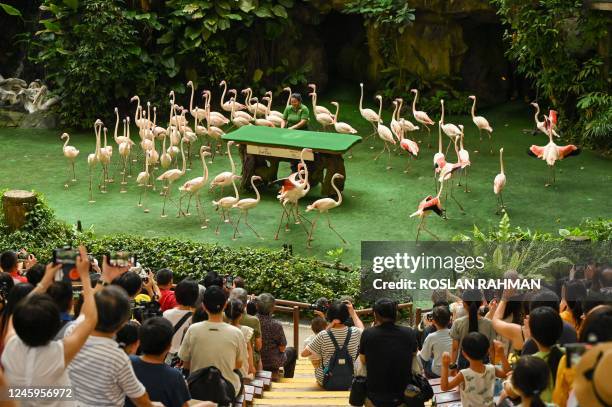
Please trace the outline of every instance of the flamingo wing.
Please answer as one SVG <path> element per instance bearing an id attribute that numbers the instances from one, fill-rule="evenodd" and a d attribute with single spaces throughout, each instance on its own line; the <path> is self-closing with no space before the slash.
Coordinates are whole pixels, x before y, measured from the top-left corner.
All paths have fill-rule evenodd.
<path id="1" fill-rule="evenodd" d="M 581 153 L 581 149 L 576 146 L 572 144 L 564 146 L 558 146 L 557 149 L 559 155 L 559 159 L 563 159 L 567 157 L 572 156 L 578 155 Z"/>

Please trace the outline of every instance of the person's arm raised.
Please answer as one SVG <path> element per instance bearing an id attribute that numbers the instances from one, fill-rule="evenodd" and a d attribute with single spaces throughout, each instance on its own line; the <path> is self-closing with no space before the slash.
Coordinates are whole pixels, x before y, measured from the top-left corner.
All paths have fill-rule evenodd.
<path id="1" fill-rule="evenodd" d="M 348 308 L 349 314 L 352 320 L 355 327 L 361 330 L 364 330 L 365 328 L 363 323 L 356 312 L 354 308 L 352 303 L 346 300 L 346 304 Z"/>
<path id="2" fill-rule="evenodd" d="M 36 286 L 28 295 L 29 296 L 36 294 L 40 294 L 45 293 L 54 280 L 56 273 L 62 268 L 62 264 L 57 264 L 49 263 L 46 267 L 45 272 L 41 280 Z"/>
<path id="3" fill-rule="evenodd" d="M 97 310 L 94 298 L 94 291 L 91 285 L 89 274 L 90 264 L 87 252 L 84 246 L 80 246 L 78 255 L 76 261 L 76 267 L 82 283 L 83 291 L 83 305 L 80 312 L 84 316 L 84 320 L 78 324 L 72 333 L 63 340 L 64 348 L 64 357 L 65 367 L 69 364 L 83 346 L 91 332 L 93 331 L 97 323 Z"/>
<path id="4" fill-rule="evenodd" d="M 492 321 L 493 327 L 496 333 L 511 341 L 512 345 L 515 349 L 521 349 L 523 345 L 523 338 L 521 330 L 522 329 L 521 325 L 504 321 L 503 318 L 508 300 L 510 297 L 510 292 L 505 291 L 493 315 Z"/>

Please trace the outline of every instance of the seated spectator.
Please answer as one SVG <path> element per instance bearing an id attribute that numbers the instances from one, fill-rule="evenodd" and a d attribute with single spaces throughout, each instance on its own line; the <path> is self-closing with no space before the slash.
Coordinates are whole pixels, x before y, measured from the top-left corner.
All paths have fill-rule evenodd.
<path id="1" fill-rule="evenodd" d="M 30 294 L 16 305 L 7 333 L 5 346 L 1 361 L 7 381 L 11 387 L 44 386 L 70 387 L 71 383 L 66 368 L 73 360 L 97 323 L 96 306 L 93 297 L 93 291 L 89 283 L 89 263 L 86 249 L 82 246 L 76 262 L 76 267 L 84 286 L 83 322 L 70 335 L 61 340 L 53 340 L 60 328 L 60 312 L 56 304 L 45 292 L 53 281 L 56 272 L 61 269 L 61 265 L 48 265 L 42 280 Z M 21 406 L 72 406 L 75 402 L 54 400 L 26 400 L 21 400 Z"/>
<path id="2" fill-rule="evenodd" d="M 128 355 L 135 355 L 137 352 L 140 345 L 139 338 L 140 323 L 134 320 L 129 320 L 117 333 L 115 339 L 121 349 Z"/>
<path id="3" fill-rule="evenodd" d="M 41 281 L 44 275 L 45 270 L 45 266 L 41 264 L 36 263 L 26 270 L 25 274 L 27 282 L 35 286 Z"/>
<path id="4" fill-rule="evenodd" d="M 251 343 L 253 350 L 253 360 L 256 368 L 259 366 L 260 360 L 260 351 L 262 347 L 261 327 L 259 319 L 256 316 L 250 315 L 246 312 L 246 305 L 248 302 L 248 292 L 243 288 L 238 287 L 231 290 L 229 297 L 230 299 L 237 299 L 241 301 L 243 305 L 243 316 L 240 323 L 241 325 L 249 327 L 253 329 L 253 333 Z"/>
<path id="5" fill-rule="evenodd" d="M 13 315 L 16 305 L 33 291 L 34 287 L 28 283 L 17 283 L 9 293 L 4 307 L 2 313 L 0 328 L 0 354 L 5 343 L 10 324 L 10 320 Z"/>
<path id="6" fill-rule="evenodd" d="M 256 370 L 253 358 L 253 350 L 251 342 L 254 332 L 252 328 L 247 326 L 241 325 L 241 321 L 244 315 L 244 304 L 238 299 L 230 299 L 225 309 L 225 317 L 229 320 L 231 325 L 240 329 L 245 337 L 243 353 L 247 354 L 247 363 L 242 365 L 241 369 L 242 377 L 247 377 L 252 380 L 257 370 Z"/>
<path id="7" fill-rule="evenodd" d="M 315 375 L 318 383 L 322 386 L 324 381 L 324 371 L 329 364 L 331 358 L 335 351 L 335 347 L 332 340 L 331 336 L 333 336 L 339 347 L 343 346 L 350 331 L 350 336 L 348 344 L 348 352 L 354 362 L 357 358 L 361 336 L 364 327 L 362 322 L 356 313 L 351 303 L 336 301 L 330 304 L 326 314 L 326 318 L 329 323 L 329 328 L 320 332 L 313 340 L 303 351 L 301 355 L 305 357 L 315 356 Z M 349 328 L 345 323 L 351 318 L 355 326 Z"/>
<path id="8" fill-rule="evenodd" d="M 311 329 L 313 333 L 309 337 L 304 340 L 304 345 L 305 347 L 309 345 L 314 339 L 317 335 L 317 334 L 326 329 L 328 324 L 326 320 L 322 317 L 318 316 L 315 316 L 311 321 Z"/>
<path id="9" fill-rule="evenodd" d="M 172 295 L 175 299 L 176 307 L 167 310 L 163 313 L 163 317 L 167 319 L 172 324 L 174 333 L 170 350 L 168 354 L 168 364 L 172 359 L 176 357 L 179 350 L 186 331 L 192 322 L 192 317 L 195 310 L 195 303 L 197 302 L 199 294 L 199 288 L 196 280 L 185 279 L 178 283 L 175 290 Z"/>
<path id="10" fill-rule="evenodd" d="M 145 387 L 152 401 L 160 402 L 167 407 L 187 407 L 191 398 L 185 381 L 180 372 L 165 364 L 166 355 L 170 349 L 174 331 L 171 323 L 163 317 L 152 317 L 143 323 L 139 331 L 140 347 L 142 352 L 142 356 L 129 356 L 137 378 Z M 130 399 L 126 399 L 125 407 L 135 406 Z"/>
<path id="11" fill-rule="evenodd" d="M 511 378 L 512 385 L 516 392 L 521 398 L 521 403 L 519 407 L 540 407 L 555 406 L 554 404 L 544 403 L 541 398 L 542 393 L 545 391 L 550 381 L 550 372 L 545 362 L 540 358 L 532 356 L 523 356 L 517 362 Z"/>
<path id="12" fill-rule="evenodd" d="M 13 251 L 6 251 L 0 254 L 0 267 L 2 271 L 10 274 L 16 284 L 19 283 L 27 283 L 27 278 L 19 273 L 18 258 L 17 253 Z"/>
<path id="13" fill-rule="evenodd" d="M 157 271 L 155 279 L 159 288 L 160 292 L 160 299 L 159 297 L 160 308 L 162 312 L 173 308 L 178 305 L 175 297 L 175 293 L 172 289 L 173 285 L 173 272 L 169 269 L 165 268 Z"/>
<path id="14" fill-rule="evenodd" d="M 51 285 L 47 291 L 47 294 L 54 300 L 60 311 L 60 315 L 61 327 L 54 339 L 54 340 L 58 340 L 64 337 L 66 331 L 74 322 L 72 317 L 70 314 L 73 304 L 73 288 L 71 282 L 65 281 L 56 281 Z"/>
<path id="15" fill-rule="evenodd" d="M 377 406 L 398 405 L 404 398 L 403 394 L 411 375 L 413 360 L 416 355 L 417 347 L 416 331 L 409 327 L 400 326 L 396 324 L 397 316 L 397 303 L 389 299 L 381 298 L 376 301 L 373 307 L 375 322 L 375 326 L 364 330 L 361 335 L 359 350 L 361 364 L 366 367 L 367 377 L 366 384 L 367 394 L 366 407 Z"/>
<path id="16" fill-rule="evenodd" d="M 463 307 L 467 311 L 468 315 L 459 318 L 453 322 L 450 332 L 450 335 L 453 340 L 451 351 L 452 362 L 457 364 L 458 369 L 464 369 L 469 365 L 468 361 L 463 357 L 463 352 L 459 352 L 462 344 L 462 340 L 471 332 L 478 332 L 485 335 L 490 345 L 489 356 L 484 359 L 484 363 L 488 363 L 489 360 L 493 360 L 494 353 L 493 342 L 496 336 L 493 326 L 491 321 L 480 314 L 479 310 L 483 300 L 482 294 L 479 290 L 473 289 L 466 289 L 463 293 Z"/>
<path id="17" fill-rule="evenodd" d="M 439 377 L 441 373 L 441 359 L 444 352 L 450 353 L 452 345 L 452 340 L 448 326 L 451 314 L 447 306 L 437 306 L 432 311 L 433 323 L 437 330 L 426 337 L 419 355 L 424 364 L 431 362 L 429 369 L 425 369 L 426 373 L 431 377 Z"/>
<path id="18" fill-rule="evenodd" d="M 271 371 L 276 375 L 282 366 L 284 370 L 284 377 L 293 378 L 297 357 L 296 350 L 292 347 L 287 347 L 287 341 L 281 324 L 272 318 L 275 303 L 275 299 L 270 293 L 263 293 L 257 297 L 257 315 L 261 325 L 262 339 L 262 347 L 260 352 L 263 369 Z"/>
<path id="19" fill-rule="evenodd" d="M 222 288 L 215 285 L 207 287 L 203 297 L 203 305 L 208 315 L 208 320 L 193 324 L 188 328 L 179 352 L 179 356 L 183 363 L 184 368 L 194 373 L 201 369 L 213 366 L 217 368 L 225 379 L 234 386 L 234 393 L 237 397 L 241 389 L 241 379 L 235 370 L 241 368 L 246 361 L 246 356 L 243 352 L 244 337 L 240 329 L 223 322 L 223 311 L 226 305 L 226 297 Z"/>
<path id="20" fill-rule="evenodd" d="M 95 294 L 95 300 L 98 312 L 98 320 L 94 330 L 81 350 L 69 366 L 69 373 L 74 389 L 74 395 L 79 405 L 92 406 L 123 406 L 127 396 L 138 406 L 150 406 L 151 402 L 145 388 L 136 377 L 128 356 L 113 338 L 122 327 L 130 319 L 130 300 L 125 290 L 118 286 L 112 285 L 103 288 Z M 105 263 L 102 269 L 110 267 Z M 102 282 L 109 282 L 104 277 Z"/>
<path id="21" fill-rule="evenodd" d="M 452 360 L 448 353 L 443 354 L 440 386 L 442 391 L 448 391 L 460 386 L 461 403 L 463 407 L 495 407 L 494 397 L 495 377 L 504 378 L 511 369 L 506 358 L 502 358 L 503 370 L 484 362 L 488 357 L 491 346 L 487 337 L 479 332 L 471 331 L 463 338 L 461 351 L 464 357 L 469 363 L 468 367 L 460 370 L 458 374 L 449 381 L 449 366 Z M 497 340 L 494 345 L 499 352 L 503 352 L 503 344 Z"/>

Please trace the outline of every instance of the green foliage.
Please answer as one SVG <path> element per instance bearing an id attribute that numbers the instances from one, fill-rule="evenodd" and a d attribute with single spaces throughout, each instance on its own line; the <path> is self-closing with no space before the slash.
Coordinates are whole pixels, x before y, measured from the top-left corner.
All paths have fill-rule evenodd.
<path id="1" fill-rule="evenodd" d="M 13 16 L 22 17 L 22 13 L 19 10 L 12 6 L 8 4 L 4 3 L 0 3 L 0 7 L 3 11 L 9 15 Z"/>
<path id="2" fill-rule="evenodd" d="M 607 92 L 610 84 L 605 82 L 601 69 L 603 62 L 601 57 L 596 51 L 598 42 L 607 36 L 607 19 L 605 14 L 585 8 L 581 0 L 490 0 L 498 9 L 498 13 L 507 27 L 505 38 L 510 46 L 506 54 L 516 63 L 518 71 L 533 81 L 541 96 L 549 99 L 554 107 L 559 110 L 562 129 L 581 141 L 599 145 L 603 140 L 600 136 L 602 121 L 589 132 L 584 132 L 587 120 L 577 120 L 583 111 L 576 111 L 576 103 L 578 99 L 591 92 Z"/>
<path id="3" fill-rule="evenodd" d="M 93 255 L 99 259 L 107 252 L 117 250 L 125 250 L 135 253 L 142 265 L 155 270 L 164 267 L 170 267 L 178 276 L 177 280 L 189 276 L 199 280 L 209 271 L 213 270 L 223 274 L 230 274 L 243 277 L 247 280 L 249 288 L 252 292 L 269 292 L 281 299 L 311 302 L 320 297 L 333 298 L 343 295 L 358 296 L 359 290 L 359 271 L 355 269 L 348 271 L 340 271 L 327 268 L 315 259 L 293 256 L 282 250 L 244 248 L 236 249 L 172 238 L 147 238 L 131 235 L 97 236 L 90 232 L 84 233 L 77 232 L 73 227 L 55 219 L 53 212 L 47 205 L 43 197 L 38 194 L 39 203 L 27 215 L 26 225 L 18 232 L 8 234 L 4 225 L 0 223 L 0 251 L 25 248 L 43 262 L 50 261 L 53 249 L 68 244 L 73 245 L 84 244 Z"/>
<path id="4" fill-rule="evenodd" d="M 608 149 L 612 148 L 612 95 L 606 92 L 590 92 L 580 97 L 576 106 L 581 110 L 581 121 L 580 125 L 585 129 L 582 138 L 584 142 L 590 142 L 595 145 Z"/>
<path id="5" fill-rule="evenodd" d="M 434 94 L 426 96 L 420 99 L 420 107 L 425 111 L 438 111 L 441 109 L 440 104 L 440 100 L 443 99 L 445 103 L 445 114 L 450 115 L 462 115 L 470 113 L 472 102 L 468 97 L 470 93 L 455 91 L 437 90 Z"/>

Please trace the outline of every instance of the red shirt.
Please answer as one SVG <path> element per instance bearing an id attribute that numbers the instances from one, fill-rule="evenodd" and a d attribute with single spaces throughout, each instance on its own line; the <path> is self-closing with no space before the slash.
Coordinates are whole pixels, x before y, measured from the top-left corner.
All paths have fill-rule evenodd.
<path id="1" fill-rule="evenodd" d="M 17 272 L 11 272 L 10 274 L 13 279 L 16 283 L 27 283 L 28 281 L 26 277 L 24 276 L 19 275 Z"/>
<path id="2" fill-rule="evenodd" d="M 161 297 L 159 301 L 160 305 L 160 308 L 162 312 L 173 308 L 177 306 L 178 304 L 176 300 L 174 291 L 169 289 L 160 289 L 161 295 Z"/>

